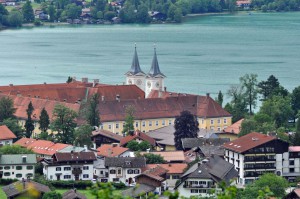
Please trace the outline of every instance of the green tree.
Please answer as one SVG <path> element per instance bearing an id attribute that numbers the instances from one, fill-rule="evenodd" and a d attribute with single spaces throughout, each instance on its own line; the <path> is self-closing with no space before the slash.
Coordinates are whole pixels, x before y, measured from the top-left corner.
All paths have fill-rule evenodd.
<path id="1" fill-rule="evenodd" d="M 53 5 L 49 5 L 48 10 L 47 9 L 49 16 L 49 20 L 50 22 L 54 22 L 55 18 L 55 13 L 56 15 L 55 11 L 56 13 L 55 8 Z"/>
<path id="2" fill-rule="evenodd" d="M 143 5 L 138 6 L 137 17 L 137 21 L 140 23 L 148 23 L 152 20 L 151 19 L 148 13 L 148 9 L 146 5 L 142 4 Z"/>
<path id="3" fill-rule="evenodd" d="M 181 23 L 182 21 L 182 12 L 180 8 L 177 8 L 174 13 L 174 21 L 177 23 Z"/>
<path id="4" fill-rule="evenodd" d="M 224 99 L 223 93 L 220 91 L 222 90 L 220 90 L 216 99 L 215 100 L 221 107 L 223 103 L 223 97 Z"/>
<path id="5" fill-rule="evenodd" d="M 258 92 L 262 95 L 264 100 L 268 99 L 270 97 L 274 94 L 275 90 L 279 88 L 280 84 L 278 80 L 275 76 L 272 75 L 271 74 L 267 80 L 268 81 L 263 81 L 259 82 L 257 86 L 258 88 Z"/>
<path id="6" fill-rule="evenodd" d="M 7 118 L 9 119 L 5 119 L 2 123 L 1 121 L 0 125 L 5 125 L 16 135 L 17 139 L 21 139 L 24 135 L 24 132 L 21 125 L 20 127 L 20 124 L 19 124 L 17 119 Z"/>
<path id="7" fill-rule="evenodd" d="M 115 12 L 111 11 L 107 11 L 106 13 L 105 11 L 104 18 L 106 20 L 111 21 L 115 16 Z"/>
<path id="8" fill-rule="evenodd" d="M 73 81 L 73 78 L 69 76 L 68 77 L 68 78 L 66 82 L 67 83 L 69 84 L 70 83 Z"/>
<path id="9" fill-rule="evenodd" d="M 86 117 L 89 124 L 89 125 L 95 127 L 93 126 L 99 127 L 100 123 L 101 124 L 100 120 L 99 105 L 99 97 L 100 97 L 98 93 L 96 93 L 92 95 L 92 97 L 88 100 L 87 111 Z"/>
<path id="10" fill-rule="evenodd" d="M 0 122 L 4 121 L 6 119 L 10 118 L 14 118 L 14 114 L 16 110 L 14 107 L 14 103 L 12 99 L 9 97 L 2 97 L 0 100 Z"/>
<path id="11" fill-rule="evenodd" d="M 256 105 L 257 95 L 257 74 L 247 74 L 242 77 L 240 77 L 240 81 L 242 89 L 244 89 L 244 95 L 246 104 L 249 106 L 250 115 L 254 114 L 253 113 L 253 107 L 254 109 Z"/>
<path id="12" fill-rule="evenodd" d="M 241 125 L 241 130 L 239 134 L 237 135 L 240 137 L 248 134 L 252 132 L 255 132 L 257 127 L 257 123 L 254 119 L 250 118 L 252 119 L 244 119 Z"/>
<path id="13" fill-rule="evenodd" d="M 152 147 L 150 143 L 146 141 L 141 141 L 143 142 L 139 143 L 139 151 L 146 151 L 147 149 L 151 149 Z"/>
<path id="14" fill-rule="evenodd" d="M 300 111 L 298 114 L 298 119 L 296 123 L 296 131 L 292 139 L 292 142 L 294 146 L 300 146 L 300 118 L 299 120 L 300 116 Z"/>
<path id="15" fill-rule="evenodd" d="M 169 5 L 168 14 L 167 15 L 169 19 L 173 21 L 174 19 L 175 12 L 177 8 L 175 5 L 171 3 L 170 7 Z"/>
<path id="16" fill-rule="evenodd" d="M 34 110 L 34 108 L 31 101 L 30 102 L 28 105 L 28 107 L 26 111 L 27 113 L 27 119 L 25 123 L 25 127 L 24 125 L 26 131 L 25 134 L 26 137 L 29 138 L 30 138 L 34 129 L 34 122 L 31 117 Z"/>
<path id="17" fill-rule="evenodd" d="M 146 159 L 146 164 L 162 164 L 166 162 L 162 156 L 150 153 L 147 153 L 143 155 Z"/>
<path id="18" fill-rule="evenodd" d="M 127 135 L 133 132 L 134 132 L 134 114 L 135 110 L 133 106 L 127 106 L 125 110 L 126 114 L 125 119 L 125 123 L 122 133 Z"/>
<path id="19" fill-rule="evenodd" d="M 226 3 L 227 3 L 227 7 L 229 12 L 234 12 L 236 9 L 236 0 L 227 0 Z"/>
<path id="20" fill-rule="evenodd" d="M 186 138 L 197 138 L 199 129 L 198 126 L 199 125 L 197 120 L 196 116 L 192 115 L 189 111 L 182 111 L 180 115 L 175 118 L 175 131 L 174 136 L 175 146 L 177 150 L 183 150 L 181 139 Z"/>
<path id="21" fill-rule="evenodd" d="M 134 23 L 136 20 L 136 15 L 135 10 L 133 5 L 127 5 L 121 9 L 120 12 L 119 16 L 122 22 L 125 23 Z"/>
<path id="22" fill-rule="evenodd" d="M 40 115 L 39 122 L 39 129 L 43 132 L 47 132 L 47 131 L 49 128 L 50 123 L 49 116 L 46 110 L 44 109 L 46 108 L 43 108 Z"/>
<path id="23" fill-rule="evenodd" d="M 128 142 L 126 146 L 128 148 L 133 151 L 139 151 L 140 147 L 139 149 L 139 143 L 137 141 L 133 140 L 129 142 Z"/>
<path id="24" fill-rule="evenodd" d="M 23 19 L 23 15 L 18 11 L 16 10 L 14 10 L 9 13 L 7 21 L 9 26 L 14 27 L 18 27 L 22 26 Z"/>
<path id="25" fill-rule="evenodd" d="M 77 4 L 71 3 L 73 4 L 68 4 L 66 7 L 66 14 L 69 19 L 75 19 L 79 18 L 79 17 L 81 13 L 81 7 L 76 5 Z"/>
<path id="26" fill-rule="evenodd" d="M 0 154 L 33 154 L 35 153 L 31 150 L 26 148 L 24 148 L 18 145 L 5 145 L 0 148 Z"/>
<path id="27" fill-rule="evenodd" d="M 45 193 L 42 198 L 43 199 L 62 199 L 62 195 L 59 193 L 55 191 L 52 191 Z"/>
<path id="28" fill-rule="evenodd" d="M 0 28 L 2 23 L 3 25 L 3 23 L 5 19 L 9 13 L 5 7 L 1 4 L 0 5 Z"/>
<path id="29" fill-rule="evenodd" d="M 93 129 L 93 127 L 89 125 L 83 125 L 79 127 L 75 130 L 74 136 L 75 138 L 75 145 L 83 147 L 84 145 L 88 145 L 86 146 L 91 147 L 93 143 L 92 142 L 91 138 Z"/>
<path id="30" fill-rule="evenodd" d="M 27 0 L 25 4 L 23 5 L 22 10 L 24 21 L 25 23 L 29 23 L 34 21 L 34 13 L 33 9 L 31 5 L 31 2 Z"/>
<path id="31" fill-rule="evenodd" d="M 296 119 L 296 115 L 300 110 L 300 86 L 296 87 L 292 92 L 291 97 L 291 104 L 294 114 L 294 119 Z"/>
<path id="32" fill-rule="evenodd" d="M 77 116 L 77 114 L 75 111 L 60 104 L 57 104 L 54 109 L 53 112 L 53 121 L 50 126 L 52 131 L 56 131 L 57 132 L 56 137 L 57 141 L 63 143 L 68 144 L 72 144 L 74 140 L 74 132 L 76 125 L 75 120 Z"/>

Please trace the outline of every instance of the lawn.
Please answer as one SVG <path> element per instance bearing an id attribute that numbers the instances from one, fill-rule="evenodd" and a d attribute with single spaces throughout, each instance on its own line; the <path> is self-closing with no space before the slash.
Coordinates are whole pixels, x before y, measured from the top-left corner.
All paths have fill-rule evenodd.
<path id="1" fill-rule="evenodd" d="M 2 199 L 3 197 L 3 199 L 7 198 L 5 193 L 3 192 L 2 187 L 1 185 L 0 187 L 0 198 Z"/>

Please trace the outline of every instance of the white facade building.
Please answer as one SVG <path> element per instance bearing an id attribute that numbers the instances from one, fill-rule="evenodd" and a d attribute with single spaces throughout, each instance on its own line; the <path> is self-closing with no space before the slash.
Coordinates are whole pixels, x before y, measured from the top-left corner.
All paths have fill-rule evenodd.
<path id="1" fill-rule="evenodd" d="M 13 132 L 5 125 L 1 125 L 3 126 L 0 126 L 0 146 L 8 145 L 12 145 L 13 141 L 13 139 L 17 138 Z"/>

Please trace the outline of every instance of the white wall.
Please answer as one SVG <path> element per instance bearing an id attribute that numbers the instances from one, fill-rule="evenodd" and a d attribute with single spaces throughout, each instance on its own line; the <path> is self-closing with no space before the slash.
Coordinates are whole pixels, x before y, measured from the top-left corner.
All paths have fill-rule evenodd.
<path id="1" fill-rule="evenodd" d="M 4 146 L 5 145 L 12 145 L 13 141 L 12 139 L 7 139 L 9 140 L 0 140 L 0 144 Z"/>
<path id="2" fill-rule="evenodd" d="M 5 179 L 17 179 L 21 180 L 22 178 L 26 179 L 28 174 L 32 175 L 31 179 L 34 178 L 35 172 L 35 164 L 21 164 L 19 165 L 0 165 L 0 171 L 4 171 L 3 172 L 2 178 Z M 32 169 L 29 168 L 32 167 Z M 7 175 L 8 174 L 10 175 Z"/>

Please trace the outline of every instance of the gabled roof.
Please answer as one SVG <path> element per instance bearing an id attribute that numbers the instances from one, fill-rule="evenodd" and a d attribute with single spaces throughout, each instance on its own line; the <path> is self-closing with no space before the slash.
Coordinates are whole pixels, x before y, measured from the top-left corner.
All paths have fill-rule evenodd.
<path id="1" fill-rule="evenodd" d="M 16 137 L 14 133 L 5 125 L 1 125 L 3 126 L 0 126 L 0 140 L 2 140 L 15 139 Z"/>
<path id="2" fill-rule="evenodd" d="M 147 75 L 151 77 L 166 77 L 160 70 L 157 58 L 156 49 L 155 47 L 154 50 L 154 54 L 152 62 L 151 68 Z"/>
<path id="3" fill-rule="evenodd" d="M 7 155 L 1 155 L 0 158 L 0 165 L 7 165 L 26 164 L 36 164 L 37 162 L 36 158 L 36 154 L 11 154 Z M 23 157 L 26 157 L 26 163 L 23 162 Z"/>
<path id="4" fill-rule="evenodd" d="M 135 47 L 134 55 L 133 57 L 132 64 L 130 70 L 124 75 L 131 75 L 129 76 L 134 75 L 145 76 L 145 73 L 141 70 L 138 57 L 137 53 L 136 46 Z"/>
<path id="5" fill-rule="evenodd" d="M 156 167 L 148 169 L 139 175 L 135 177 L 138 178 L 141 176 L 146 176 L 155 180 L 162 182 L 166 179 L 163 177 L 162 176 L 168 172 L 168 170 L 164 168 L 159 166 L 158 164 Z"/>
<path id="6" fill-rule="evenodd" d="M 248 150 L 256 147 L 266 143 L 270 141 L 278 139 L 276 137 L 270 136 L 263 134 L 255 132 L 252 132 L 233 141 L 229 142 L 228 142 L 223 145 L 225 149 L 231 150 L 240 153 L 242 153 Z"/>
<path id="7" fill-rule="evenodd" d="M 121 139 L 120 144 L 122 146 L 124 146 L 129 142 L 133 140 L 138 139 L 145 141 L 146 141 L 153 146 L 156 146 L 156 142 L 155 139 L 152 138 L 146 134 L 141 132 L 141 131 L 138 130 L 134 132 L 134 135 L 129 135 Z"/>
<path id="8" fill-rule="evenodd" d="M 152 151 L 154 152 L 150 152 L 149 153 L 162 156 L 163 157 L 165 161 L 170 162 L 183 162 L 185 161 L 184 152 L 182 151 Z M 141 152 L 141 155 L 144 155 L 148 153 L 148 152 Z"/>
<path id="9" fill-rule="evenodd" d="M 187 164 L 185 163 L 172 163 L 170 164 L 147 164 L 145 169 L 143 170 L 146 170 L 157 167 L 158 166 L 159 166 L 167 170 L 167 174 L 182 174 L 186 168 L 187 166 Z"/>
<path id="10" fill-rule="evenodd" d="M 122 192 L 122 195 L 127 196 L 133 197 L 135 198 L 147 193 L 155 191 L 156 187 L 144 184 L 139 184 L 135 187 L 132 187 Z"/>
<path id="11" fill-rule="evenodd" d="M 55 161 L 58 162 L 66 162 L 83 161 L 92 161 L 96 160 L 96 157 L 94 152 L 73 152 L 69 153 L 55 153 L 53 156 L 55 157 Z"/>
<path id="12" fill-rule="evenodd" d="M 14 143 L 14 145 L 18 145 L 22 147 L 26 147 L 26 148 L 33 143 L 37 141 L 36 139 L 28 138 L 22 138 L 18 140 Z"/>
<path id="13" fill-rule="evenodd" d="M 230 126 L 229 126 L 223 130 L 224 131 L 219 133 L 227 133 L 236 134 L 236 135 L 240 133 L 241 127 L 241 125 L 244 120 L 245 119 L 240 119 L 240 120 L 236 122 Z"/>
<path id="14" fill-rule="evenodd" d="M 105 160 L 105 166 L 108 167 L 114 167 L 131 168 L 141 168 L 146 166 L 146 159 L 143 157 L 106 157 Z"/>
<path id="15" fill-rule="evenodd" d="M 3 186 L 2 188 L 8 198 L 13 197 L 30 190 L 34 190 L 38 192 L 43 193 L 49 192 L 51 191 L 49 187 L 45 185 L 36 182 L 29 180 L 31 181 L 24 181 L 26 182 L 18 181 L 13 183 L 6 186 Z"/>
<path id="16" fill-rule="evenodd" d="M 116 142 L 120 142 L 124 137 L 116 134 L 112 132 L 105 130 L 100 129 L 92 132 L 92 137 L 94 137 L 98 135 L 100 135 L 106 137 L 107 137 L 116 141 Z"/>
<path id="17" fill-rule="evenodd" d="M 220 146 L 227 142 L 231 141 L 230 140 L 229 138 L 183 138 L 182 140 L 181 138 L 183 148 L 186 150 L 187 149 L 191 149 L 197 147 L 214 146 Z"/>
<path id="18" fill-rule="evenodd" d="M 97 148 L 97 154 L 98 156 L 109 157 L 116 157 L 120 155 L 129 150 L 128 148 L 117 146 L 115 146 L 107 144 L 103 144 L 103 145 L 100 146 L 102 147 Z"/>
<path id="19" fill-rule="evenodd" d="M 63 192 L 62 199 L 87 199 L 85 195 L 82 194 L 75 189 L 70 189 L 70 190 L 64 193 Z"/>

